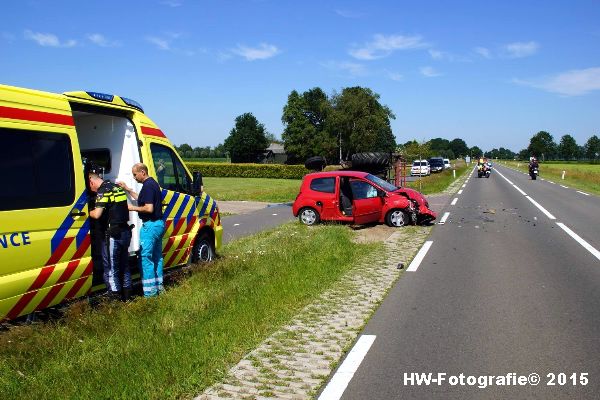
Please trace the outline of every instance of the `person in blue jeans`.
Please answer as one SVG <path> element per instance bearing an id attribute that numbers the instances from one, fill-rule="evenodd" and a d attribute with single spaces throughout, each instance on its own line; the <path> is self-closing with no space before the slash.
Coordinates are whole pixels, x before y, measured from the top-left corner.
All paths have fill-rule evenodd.
<path id="1" fill-rule="evenodd" d="M 89 215 L 95 220 L 96 228 L 91 234 L 101 236 L 93 238 L 94 242 L 99 244 L 101 248 L 101 259 L 103 270 L 103 280 L 111 297 L 116 298 L 120 296 L 123 301 L 128 301 L 131 290 L 131 274 L 128 261 L 128 249 L 131 239 L 131 230 L 128 223 L 129 215 L 126 195 L 122 188 L 107 180 L 103 180 L 96 172 L 89 172 L 88 177 L 90 190 L 96 193 L 94 206 Z"/>
<path id="2" fill-rule="evenodd" d="M 139 193 L 135 192 L 123 182 L 116 183 L 130 194 L 133 199 L 137 201 L 137 206 L 128 204 L 129 211 L 137 211 L 142 223 L 140 234 L 140 255 L 143 291 L 145 297 L 155 296 L 163 292 L 163 272 L 162 239 L 165 228 L 162 211 L 162 197 L 161 190 L 156 180 L 149 176 L 147 166 L 142 163 L 138 163 L 133 166 L 132 171 L 135 180 L 143 185 Z"/>

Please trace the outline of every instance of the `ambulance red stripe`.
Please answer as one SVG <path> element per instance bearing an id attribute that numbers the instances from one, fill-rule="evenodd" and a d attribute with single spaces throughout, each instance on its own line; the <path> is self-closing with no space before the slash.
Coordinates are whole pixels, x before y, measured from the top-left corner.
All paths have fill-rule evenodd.
<path id="1" fill-rule="evenodd" d="M 55 264 L 60 261 L 60 260 L 64 254 L 75 238 L 73 237 L 68 237 L 64 239 L 63 240 L 47 262 L 46 265 Z"/>
<path id="2" fill-rule="evenodd" d="M 170 266 L 173 264 L 172 263 L 177 255 L 181 250 L 181 249 L 185 244 L 188 238 L 188 235 L 186 234 L 184 235 L 183 235 L 177 248 L 173 253 L 166 264 L 168 265 L 166 266 Z"/>
<path id="3" fill-rule="evenodd" d="M 91 277 L 87 276 L 83 276 L 85 277 L 80 278 L 76 281 L 74 285 L 65 297 L 65 301 L 72 298 L 78 293 L 81 288 L 86 282 Z"/>
<path id="4" fill-rule="evenodd" d="M 166 138 L 166 137 L 163 132 L 159 129 L 145 126 L 141 126 L 142 134 L 147 135 L 159 137 Z"/>
<path id="5" fill-rule="evenodd" d="M 58 280 L 57 283 L 62 283 L 68 281 L 71 277 L 75 271 L 76 271 L 80 261 L 79 259 L 70 262 L 65 270 Z"/>
<path id="6" fill-rule="evenodd" d="M 42 301 L 36 306 L 36 310 L 40 310 L 45 308 L 48 307 L 51 303 L 56 297 L 60 291 L 64 287 L 64 283 L 60 284 L 52 287 L 48 293 Z"/>
<path id="7" fill-rule="evenodd" d="M 45 112 L 0 106 L 0 118 L 4 118 L 48 123 L 71 126 L 74 126 L 74 121 L 71 115 L 67 115 Z"/>
<path id="8" fill-rule="evenodd" d="M 35 291 L 29 292 L 24 294 L 15 305 L 9 312 L 7 315 L 8 320 L 9 319 L 13 319 L 19 316 L 20 314 L 29 303 L 35 296 L 37 294 L 37 290 Z"/>

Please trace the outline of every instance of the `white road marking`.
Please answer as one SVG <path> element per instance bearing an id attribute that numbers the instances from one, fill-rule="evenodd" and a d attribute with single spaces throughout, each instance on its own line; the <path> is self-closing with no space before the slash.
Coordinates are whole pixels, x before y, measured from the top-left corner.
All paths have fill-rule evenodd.
<path id="1" fill-rule="evenodd" d="M 466 184 L 464 184 L 463 183 L 462 188 L 465 188 L 466 186 Z"/>
<path id="2" fill-rule="evenodd" d="M 461 193 L 462 195 L 463 190 L 462 189 L 458 191 L 459 196 Z"/>
<path id="3" fill-rule="evenodd" d="M 552 184 L 557 184 L 554 182 L 549 180 L 545 180 L 548 182 Z"/>
<path id="4" fill-rule="evenodd" d="M 274 216 L 275 216 L 279 215 L 276 213 L 271 214 Z"/>
<path id="5" fill-rule="evenodd" d="M 579 193 L 587 196 L 590 196 L 590 194 L 580 191 L 576 191 Z"/>
<path id="6" fill-rule="evenodd" d="M 420 265 L 428 251 L 433 243 L 433 241 L 426 241 L 413 260 L 407 270 L 408 271 L 416 271 Z"/>
<path id="7" fill-rule="evenodd" d="M 340 399 L 352 378 L 375 340 L 376 336 L 374 335 L 362 335 L 358 340 L 346 358 L 319 397 L 318 400 L 336 400 Z"/>
<path id="8" fill-rule="evenodd" d="M 557 219 L 543 207 L 533 199 L 531 197 L 527 196 L 526 198 L 530 201 L 539 209 L 550 219 L 552 220 Z"/>
<path id="9" fill-rule="evenodd" d="M 557 222 L 557 225 L 560 227 L 568 234 L 580 244 L 593 255 L 599 260 L 600 260 L 600 252 L 587 242 L 565 225 L 563 223 Z"/>
<path id="10" fill-rule="evenodd" d="M 561 187 L 569 189 L 568 188 L 568 187 L 564 185 L 560 185 Z"/>
<path id="11" fill-rule="evenodd" d="M 513 184 L 513 187 L 521 193 L 522 195 L 527 196 L 527 194 L 517 186 Z"/>
<path id="12" fill-rule="evenodd" d="M 451 205 L 456 205 L 456 204 L 458 200 L 458 198 L 454 198 L 452 202 L 451 201 Z"/>
<path id="13" fill-rule="evenodd" d="M 446 221 L 450 214 L 450 212 L 445 212 L 443 216 L 439 222 L 437 223 L 440 224 L 445 224 Z"/>
<path id="14" fill-rule="evenodd" d="M 236 223 L 232 226 L 238 226 L 241 224 L 238 223 Z"/>

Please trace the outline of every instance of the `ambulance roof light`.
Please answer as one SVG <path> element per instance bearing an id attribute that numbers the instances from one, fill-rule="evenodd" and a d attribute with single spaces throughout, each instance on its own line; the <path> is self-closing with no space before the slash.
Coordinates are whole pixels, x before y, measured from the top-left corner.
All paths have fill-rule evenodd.
<path id="1" fill-rule="evenodd" d="M 89 92 L 86 92 L 89 96 L 98 100 L 110 102 L 112 102 L 115 96 L 108 94 L 96 92 L 92 92 L 88 91 Z"/>
<path id="2" fill-rule="evenodd" d="M 127 98 L 121 96 L 121 98 L 126 104 L 135 108 L 136 108 L 142 112 L 144 112 L 143 108 L 142 108 L 141 104 L 134 100 Z"/>

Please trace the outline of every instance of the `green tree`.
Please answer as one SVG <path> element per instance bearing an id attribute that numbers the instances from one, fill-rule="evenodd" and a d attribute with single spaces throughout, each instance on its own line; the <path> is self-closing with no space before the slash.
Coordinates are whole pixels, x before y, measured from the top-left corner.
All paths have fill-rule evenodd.
<path id="1" fill-rule="evenodd" d="M 175 146 L 175 148 L 179 155 L 183 158 L 188 158 L 187 154 L 193 154 L 193 149 L 189 144 L 185 143 L 179 146 Z"/>
<path id="2" fill-rule="evenodd" d="M 230 153 L 232 162 L 237 162 L 241 163 L 254 162 L 258 161 L 258 157 L 262 154 L 269 145 L 268 141 L 265 134 L 265 129 L 263 124 L 259 123 L 252 113 L 245 113 L 235 118 L 235 126 L 230 132 L 229 136 L 224 143 L 224 148 Z"/>
<path id="3" fill-rule="evenodd" d="M 528 162 L 530 155 L 528 154 L 530 154 L 527 148 L 523 149 L 518 153 L 518 159 L 521 160 L 527 160 Z"/>
<path id="4" fill-rule="evenodd" d="M 477 146 L 474 146 L 469 149 L 469 155 L 473 158 L 478 158 L 482 156 L 483 155 L 483 151 Z"/>
<path id="5" fill-rule="evenodd" d="M 459 138 L 456 138 L 451 141 L 450 140 L 449 149 L 453 152 L 455 156 L 461 158 L 466 156 L 469 155 L 469 148 L 464 140 Z"/>
<path id="6" fill-rule="evenodd" d="M 530 155 L 540 159 L 545 160 L 550 159 L 554 157 L 556 152 L 556 145 L 551 134 L 544 131 L 540 131 L 533 136 L 530 140 L 530 143 L 527 149 L 528 149 Z"/>
<path id="7" fill-rule="evenodd" d="M 445 150 L 440 151 L 440 155 L 444 158 L 451 160 L 455 159 L 456 157 L 453 151 L 449 149 Z"/>
<path id="8" fill-rule="evenodd" d="M 380 96 L 370 89 L 361 87 L 343 88 L 341 93 L 335 93 L 332 98 L 333 112 L 330 126 L 334 135 L 341 138 L 342 157 L 348 159 L 352 154 L 362 152 L 392 152 L 396 147 L 396 141 L 391 129 L 390 120 L 396 118 L 388 107 L 379 103 Z"/>
<path id="9" fill-rule="evenodd" d="M 441 155 L 441 153 L 445 151 L 450 149 L 450 141 L 446 139 L 440 138 L 434 138 L 429 141 L 431 151 L 435 154 L 436 153 Z"/>
<path id="10" fill-rule="evenodd" d="M 402 155 L 407 162 L 410 162 L 417 159 L 429 159 L 432 155 L 432 151 L 430 146 L 430 142 L 424 142 L 420 143 L 415 140 L 413 140 L 397 147 L 396 151 Z"/>
<path id="11" fill-rule="evenodd" d="M 276 135 L 272 133 L 268 132 L 266 133 L 266 137 L 270 144 L 271 143 L 275 143 L 282 144 L 282 140 L 278 139 Z"/>
<path id="12" fill-rule="evenodd" d="M 576 141 L 572 136 L 567 134 L 562 137 L 559 144 L 557 149 L 559 157 L 565 160 L 570 160 L 577 157 L 579 151 L 579 147 L 576 142 Z"/>
<path id="13" fill-rule="evenodd" d="M 217 158 L 221 158 L 225 157 L 226 150 L 225 149 L 223 144 L 218 144 L 214 149 L 213 153 L 213 157 Z"/>
<path id="14" fill-rule="evenodd" d="M 593 135 L 593 136 L 589 138 L 584 147 L 585 149 L 585 157 L 589 159 L 596 159 L 599 157 L 600 153 L 600 140 L 597 135 Z"/>
<path id="15" fill-rule="evenodd" d="M 327 96 L 322 89 L 316 87 L 300 95 L 296 90 L 292 91 L 288 97 L 288 101 L 283 110 L 282 121 L 285 127 L 282 136 L 285 150 L 288 155 L 288 163 L 301 163 L 311 156 L 321 155 L 330 160 L 336 159 L 337 145 L 336 136 L 327 128 L 327 121 L 331 113 L 331 105 Z"/>

